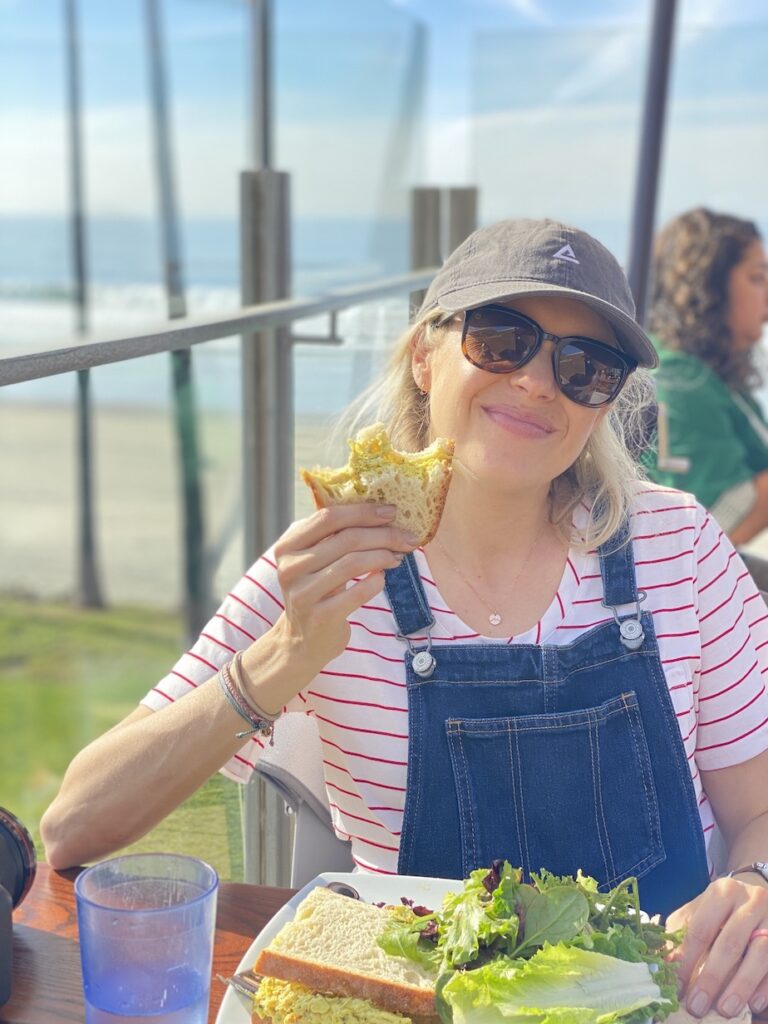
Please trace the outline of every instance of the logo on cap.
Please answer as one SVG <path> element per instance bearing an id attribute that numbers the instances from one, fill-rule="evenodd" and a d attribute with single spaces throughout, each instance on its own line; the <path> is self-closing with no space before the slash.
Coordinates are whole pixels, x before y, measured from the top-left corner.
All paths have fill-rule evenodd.
<path id="1" fill-rule="evenodd" d="M 580 262 L 576 257 L 574 252 L 570 244 L 565 244 L 553 255 L 552 259 L 558 259 L 578 264 Z"/>

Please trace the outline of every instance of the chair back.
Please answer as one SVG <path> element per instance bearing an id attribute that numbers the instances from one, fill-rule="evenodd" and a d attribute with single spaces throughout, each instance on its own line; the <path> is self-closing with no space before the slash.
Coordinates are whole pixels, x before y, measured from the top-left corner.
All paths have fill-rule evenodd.
<path id="1" fill-rule="evenodd" d="M 275 729 L 274 745 L 265 747 L 257 763 L 254 779 L 262 778 L 273 787 L 284 801 L 287 813 L 293 814 L 293 835 L 290 886 L 300 888 L 323 871 L 351 871 L 354 866 L 351 855 L 350 843 L 339 839 L 333 830 L 327 792 L 324 781 L 322 747 L 314 719 L 309 715 L 289 714 L 281 718 Z"/>

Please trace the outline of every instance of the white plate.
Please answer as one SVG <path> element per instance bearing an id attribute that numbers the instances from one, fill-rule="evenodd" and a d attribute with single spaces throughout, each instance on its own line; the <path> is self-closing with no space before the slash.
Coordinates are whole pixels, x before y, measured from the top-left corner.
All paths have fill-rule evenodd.
<path id="1" fill-rule="evenodd" d="M 384 902 L 398 904 L 402 896 L 433 909 L 439 908 L 444 894 L 463 890 L 463 881 L 456 880 L 410 876 L 381 876 L 359 873 L 338 873 L 328 872 L 318 876 L 309 883 L 277 912 L 257 936 L 238 966 L 238 972 L 246 970 L 254 964 L 261 949 L 268 945 L 283 925 L 292 919 L 298 905 L 312 889 L 319 885 L 325 885 L 332 881 L 348 883 L 357 889 L 362 899 L 367 902 Z M 228 987 L 216 1018 L 216 1024 L 250 1024 L 251 1019 L 249 1009 L 244 998 Z"/>

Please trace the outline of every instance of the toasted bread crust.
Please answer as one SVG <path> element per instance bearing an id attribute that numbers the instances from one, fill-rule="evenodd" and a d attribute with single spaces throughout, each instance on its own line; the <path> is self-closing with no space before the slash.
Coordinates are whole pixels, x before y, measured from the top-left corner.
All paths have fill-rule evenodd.
<path id="1" fill-rule="evenodd" d="M 369 1000 L 380 1008 L 410 1016 L 435 1017 L 436 1010 L 433 990 L 385 980 L 350 972 L 333 966 L 302 960 L 267 948 L 261 951 L 253 969 L 259 974 L 302 984 L 313 991 L 332 995 L 351 996 Z"/>
<path id="2" fill-rule="evenodd" d="M 326 507 L 330 504 L 328 492 L 323 486 L 317 476 L 312 471 L 302 468 L 300 471 L 300 475 L 304 483 L 310 488 L 315 506 L 318 509 Z"/>
<path id="3" fill-rule="evenodd" d="M 452 476 L 452 467 L 448 466 L 444 469 L 441 481 L 439 485 L 430 496 L 434 508 L 429 528 L 419 539 L 420 545 L 425 546 L 434 538 L 437 531 L 450 484 Z M 302 479 L 311 491 L 315 507 L 319 509 L 339 504 L 348 504 L 353 502 L 345 500 L 340 500 L 309 470 L 301 469 L 300 474 Z M 382 494 L 376 493 L 377 484 L 373 482 L 368 489 L 373 493 L 368 497 L 362 496 L 357 499 L 358 502 L 382 503 L 388 503 L 386 484 L 381 487 Z M 409 524 L 401 523 L 405 528 Z"/>
<path id="4" fill-rule="evenodd" d="M 438 528 L 450 483 L 452 478 L 452 465 L 446 469 L 440 489 L 437 492 L 435 498 L 435 506 L 440 510 L 434 516 L 431 527 L 427 534 L 421 541 L 421 545 L 425 546 L 433 540 Z"/>
<path id="5" fill-rule="evenodd" d="M 350 444 L 351 454 L 347 465 L 337 470 L 319 467 L 300 470 L 301 478 L 311 491 L 316 508 L 369 502 L 394 505 L 396 509 L 393 525 L 415 534 L 421 546 L 428 544 L 436 535 L 452 476 L 453 441 L 438 439 L 421 452 L 411 453 L 394 451 L 381 423 L 360 432 Z"/>

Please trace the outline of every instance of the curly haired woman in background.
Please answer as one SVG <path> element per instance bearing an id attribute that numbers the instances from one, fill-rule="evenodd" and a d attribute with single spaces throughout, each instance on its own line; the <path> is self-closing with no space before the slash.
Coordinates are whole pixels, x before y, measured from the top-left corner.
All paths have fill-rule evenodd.
<path id="1" fill-rule="evenodd" d="M 659 352 L 661 366 L 656 376 L 659 404 L 658 453 L 650 457 L 649 474 L 658 482 L 692 492 L 710 510 L 735 545 L 747 542 L 768 526 L 768 425 L 753 393 L 761 381 L 755 362 L 755 349 L 768 316 L 768 276 L 765 250 L 758 230 L 752 222 L 698 208 L 678 216 L 663 229 L 657 238 L 654 255 L 654 280 L 649 325 Z"/>

